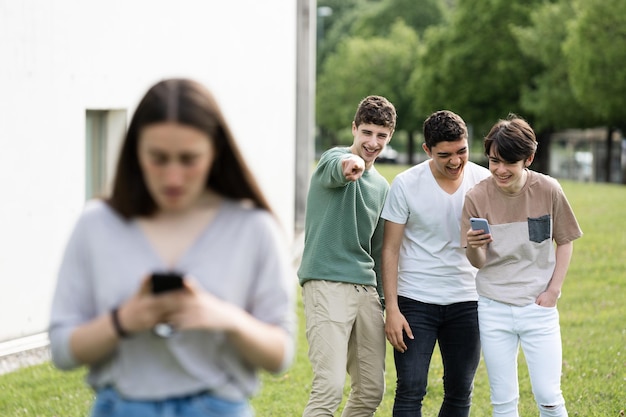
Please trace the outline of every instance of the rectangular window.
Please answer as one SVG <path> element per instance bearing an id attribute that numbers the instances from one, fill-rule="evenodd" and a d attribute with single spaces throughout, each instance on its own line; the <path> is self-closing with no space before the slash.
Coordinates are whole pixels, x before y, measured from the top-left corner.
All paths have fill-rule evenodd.
<path id="1" fill-rule="evenodd" d="M 126 110 L 86 110 L 85 175 L 85 199 L 87 200 L 108 195 L 113 177 L 122 140 L 126 130 Z"/>

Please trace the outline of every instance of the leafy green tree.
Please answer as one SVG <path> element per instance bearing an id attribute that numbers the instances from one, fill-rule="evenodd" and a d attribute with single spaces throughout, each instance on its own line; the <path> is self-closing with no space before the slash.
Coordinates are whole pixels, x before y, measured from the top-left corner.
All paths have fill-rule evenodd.
<path id="1" fill-rule="evenodd" d="M 397 30 L 396 21 L 401 20 L 419 35 L 428 27 L 438 24 L 445 18 L 455 0 L 349 0 L 344 3 L 340 0 L 319 0 L 318 7 L 331 7 L 332 15 L 323 18 L 323 22 L 317 22 L 324 24 L 323 39 L 318 38 L 318 77 L 325 70 L 327 58 L 338 52 L 338 48 L 342 41 L 348 38 L 371 39 L 397 39 L 397 34 L 392 33 Z M 423 119 L 420 115 L 415 113 L 414 97 L 407 91 L 408 75 L 404 80 L 394 76 L 393 80 L 400 82 L 394 86 L 394 102 L 400 115 L 398 130 L 405 130 L 408 141 L 407 147 L 409 158 L 408 162 L 412 164 L 415 125 L 421 125 L 418 121 Z M 336 136 L 336 132 L 322 124 L 318 126 L 323 137 L 332 137 L 331 144 L 336 144 L 339 140 Z M 413 62 L 417 51 L 411 50 L 402 62 Z M 324 85 L 318 79 L 318 95 L 325 96 Z M 346 112 L 353 112 L 353 104 L 350 105 Z M 375 72 L 371 77 L 378 78 L 380 74 Z M 406 68 L 400 68 L 400 73 L 404 73 Z M 396 135 L 397 140 L 405 137 Z M 367 73 L 362 76 L 368 77 Z"/>
<path id="2" fill-rule="evenodd" d="M 626 120 L 626 2 L 622 0 L 585 0 L 575 2 L 577 15 L 572 23 L 570 32 L 564 46 L 565 56 L 567 60 L 572 88 L 575 95 L 581 102 L 586 104 L 588 109 L 598 115 L 607 123 L 623 128 Z"/>
<path id="3" fill-rule="evenodd" d="M 385 36 L 389 34 L 392 25 L 398 18 L 402 18 L 408 26 L 412 28 L 421 36 L 428 27 L 438 24 L 442 22 L 447 10 L 442 0 L 382 0 L 363 10 L 359 18 L 355 21 L 350 35 L 363 37 L 380 36 Z"/>
<path id="4" fill-rule="evenodd" d="M 560 129 L 577 127 L 581 128 L 596 124 L 596 120 L 574 96 L 569 80 L 569 69 L 562 48 L 563 43 L 567 36 L 567 26 L 574 17 L 574 10 L 569 0 L 561 0 L 554 3 L 547 2 L 531 11 L 529 25 L 524 27 L 519 26 L 511 28 L 523 55 L 540 64 L 540 71 L 533 75 L 528 82 L 520 87 L 521 94 L 520 104 L 528 118 L 533 120 L 533 126 L 538 135 L 539 145 L 534 166 L 538 171 L 549 172 L 551 132 Z"/>
<path id="5" fill-rule="evenodd" d="M 394 22 L 401 17 L 408 26 L 412 28 L 421 36 L 426 28 L 440 23 L 450 9 L 449 0 L 318 0 L 318 66 L 321 67 L 327 56 L 334 51 L 342 40 L 348 37 L 388 37 Z M 321 17 L 319 11 L 323 10 Z"/>
<path id="6" fill-rule="evenodd" d="M 328 56 L 318 77 L 316 103 L 317 123 L 320 128 L 330 139 L 331 146 L 337 144 L 336 132 L 349 127 L 353 119 L 356 106 L 362 98 L 372 94 L 385 96 L 393 103 L 398 113 L 398 123 L 396 130 L 414 131 L 416 120 L 410 115 L 412 98 L 404 86 L 415 66 L 419 41 L 418 35 L 400 19 L 393 24 L 389 37 L 374 37 L 370 38 L 350 37 L 340 43 L 336 52 Z M 327 147 L 328 143 L 323 143 L 322 146 Z"/>
<path id="7" fill-rule="evenodd" d="M 571 30 L 564 46 L 565 55 L 567 59 L 572 88 L 577 98 L 586 105 L 590 112 L 600 117 L 608 127 L 607 138 L 607 155 L 612 155 L 612 134 L 615 127 L 619 128 L 622 132 L 626 131 L 626 3 L 622 0 L 580 0 L 575 3 L 576 17 L 571 26 Z M 607 157 L 605 177 L 608 182 L 611 177 L 611 159 Z M 623 172 L 624 181 L 626 182 L 626 172 Z"/>
<path id="8" fill-rule="evenodd" d="M 521 86 L 527 83 L 540 69 L 539 64 L 523 55 L 514 37 L 512 27 L 528 25 L 530 11 L 543 0 L 529 0 L 522 2 L 512 2 L 508 0 L 493 0 L 486 2 L 478 2 L 470 0 L 460 0 L 448 24 L 426 31 L 423 51 L 419 58 L 420 65 L 413 74 L 410 85 L 415 94 L 419 113 L 426 114 L 439 109 L 448 109 L 459 113 L 474 129 L 480 137 L 498 119 L 506 116 L 509 112 L 520 113 Z"/>
<path id="9" fill-rule="evenodd" d="M 556 3 L 546 3 L 531 12 L 531 22 L 530 26 L 513 28 L 513 32 L 523 54 L 541 64 L 541 71 L 535 74 L 528 83 L 521 87 L 521 107 L 534 118 L 534 128 L 538 130 L 554 130 L 566 128 L 581 128 L 597 126 L 599 121 L 575 95 L 571 87 L 569 76 L 569 67 L 563 51 L 563 44 L 567 37 L 568 31 L 568 25 L 575 17 L 573 6 L 569 0 L 563 0 Z"/>
<path id="10" fill-rule="evenodd" d="M 360 17 L 362 13 L 372 7 L 372 3 L 376 0 L 318 0 L 317 5 L 317 69 L 319 73 L 327 56 L 334 52 L 341 41 L 350 35 L 352 26 Z"/>

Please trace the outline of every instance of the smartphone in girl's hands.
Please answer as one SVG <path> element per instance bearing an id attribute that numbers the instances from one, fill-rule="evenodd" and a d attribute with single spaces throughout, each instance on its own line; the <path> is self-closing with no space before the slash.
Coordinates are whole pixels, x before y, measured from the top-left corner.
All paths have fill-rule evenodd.
<path id="1" fill-rule="evenodd" d="M 183 289 L 183 275 L 179 273 L 173 272 L 166 272 L 164 273 L 153 273 L 151 276 L 151 280 L 152 290 L 153 294 L 157 294 L 169 291 Z"/>

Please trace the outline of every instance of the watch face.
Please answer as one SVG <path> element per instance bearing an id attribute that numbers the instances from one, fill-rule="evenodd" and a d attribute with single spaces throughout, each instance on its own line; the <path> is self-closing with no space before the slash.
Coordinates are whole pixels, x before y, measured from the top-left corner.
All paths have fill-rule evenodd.
<path id="1" fill-rule="evenodd" d="M 172 336 L 175 332 L 175 330 L 170 324 L 166 323 L 160 323 L 156 325 L 155 325 L 153 329 L 153 333 L 158 336 L 164 338 L 168 338 Z"/>

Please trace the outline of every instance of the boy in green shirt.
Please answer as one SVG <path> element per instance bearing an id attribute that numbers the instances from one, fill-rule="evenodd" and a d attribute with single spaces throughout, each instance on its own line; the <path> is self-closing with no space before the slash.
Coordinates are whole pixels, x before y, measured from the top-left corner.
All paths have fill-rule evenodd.
<path id="1" fill-rule="evenodd" d="M 383 397 L 384 383 L 385 340 L 380 266 L 383 230 L 380 216 L 389 187 L 388 182 L 374 169 L 374 161 L 391 139 L 396 123 L 395 107 L 384 97 L 368 96 L 360 103 L 352 123 L 353 143 L 349 148 L 333 148 L 323 154 L 311 179 L 305 222 L 305 245 L 298 275 L 302 287 L 309 355 L 314 375 L 309 401 L 302 417 L 333 416 L 342 400 L 346 369 L 351 379 L 351 390 L 342 417 L 372 416 Z"/>

